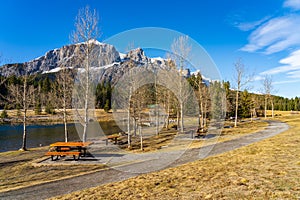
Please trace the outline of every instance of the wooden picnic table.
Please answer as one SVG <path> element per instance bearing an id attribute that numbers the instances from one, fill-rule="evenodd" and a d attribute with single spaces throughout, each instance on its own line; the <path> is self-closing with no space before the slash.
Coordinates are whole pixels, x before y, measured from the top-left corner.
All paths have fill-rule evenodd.
<path id="1" fill-rule="evenodd" d="M 117 144 L 117 141 L 120 136 L 118 135 L 109 135 L 108 137 L 107 135 L 107 139 L 109 139 L 115 142 L 113 143 L 116 144 Z"/>
<path id="2" fill-rule="evenodd" d="M 54 160 L 54 156 L 57 156 L 57 159 L 62 156 L 66 156 L 69 155 L 73 156 L 74 160 L 77 160 L 81 157 L 79 156 L 86 156 L 86 150 L 89 145 L 93 143 L 91 142 L 58 142 L 50 144 L 50 147 L 54 147 L 54 151 L 49 151 L 45 154 L 52 157 L 50 158 L 53 160 Z M 76 158 L 77 155 L 77 159 Z"/>

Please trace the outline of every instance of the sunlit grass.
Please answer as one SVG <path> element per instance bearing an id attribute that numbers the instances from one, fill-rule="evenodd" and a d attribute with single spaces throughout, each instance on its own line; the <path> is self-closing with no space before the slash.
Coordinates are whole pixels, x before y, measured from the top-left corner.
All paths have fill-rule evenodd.
<path id="1" fill-rule="evenodd" d="M 0 164 L 0 192 L 18 188 L 27 187 L 33 185 L 55 180 L 79 175 L 97 170 L 104 168 L 104 165 L 61 165 L 41 165 L 37 164 L 37 161 L 46 158 L 42 155 L 44 155 L 48 148 L 38 148 L 30 149 L 30 151 L 13 151 L 1 153 L 0 154 L 1 159 Z"/>
<path id="2" fill-rule="evenodd" d="M 300 167 L 299 163 L 300 147 L 300 115 L 290 115 L 281 119 L 289 124 L 291 128 L 287 131 L 271 138 L 261 141 L 245 147 L 177 167 L 157 172 L 142 175 L 123 181 L 104 185 L 63 196 L 55 199 L 299 199 L 300 195 Z"/>

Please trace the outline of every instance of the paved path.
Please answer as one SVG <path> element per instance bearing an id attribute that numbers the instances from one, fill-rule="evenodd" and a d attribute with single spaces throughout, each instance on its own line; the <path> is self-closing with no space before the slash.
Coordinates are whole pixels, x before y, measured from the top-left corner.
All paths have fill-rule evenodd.
<path id="1" fill-rule="evenodd" d="M 48 183 L 38 185 L 20 189 L 2 193 L 0 193 L 0 199 L 44 199 L 65 194 L 84 189 L 108 183 L 124 180 L 142 173 L 146 173 L 155 169 L 162 169 L 176 166 L 203 158 L 209 156 L 215 155 L 241 147 L 271 137 L 288 129 L 288 125 L 284 123 L 276 121 L 268 121 L 269 125 L 265 130 L 252 134 L 246 135 L 236 139 L 203 147 L 199 149 L 189 149 L 185 151 L 166 152 L 162 153 L 155 153 L 156 157 L 145 157 L 137 159 L 133 162 L 126 164 L 120 165 L 98 172 L 90 174 Z M 117 165 L 113 161 L 110 165 Z M 178 156 L 179 153 L 182 156 Z"/>

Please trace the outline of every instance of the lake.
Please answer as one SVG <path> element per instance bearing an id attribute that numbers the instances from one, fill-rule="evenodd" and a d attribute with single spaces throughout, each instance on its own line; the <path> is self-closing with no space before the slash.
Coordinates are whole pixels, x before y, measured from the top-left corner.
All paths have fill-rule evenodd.
<path id="1" fill-rule="evenodd" d="M 27 125 L 27 148 L 39 147 L 40 146 L 47 146 L 52 143 L 59 141 L 64 141 L 64 124 L 56 124 L 52 125 Z M 0 152 L 2 152 L 20 149 L 22 144 L 23 129 L 23 125 L 10 125 L 0 125 Z M 119 127 L 113 122 L 100 122 L 100 126 L 98 122 L 90 125 L 90 129 L 93 133 L 97 133 L 91 137 L 103 136 L 103 134 L 109 135 L 120 131 Z M 72 124 L 68 124 L 69 141 L 76 141 L 80 139 L 78 132 L 81 133 L 83 129 L 78 125 Z M 99 130 L 99 127 L 101 127 L 102 130 Z"/>

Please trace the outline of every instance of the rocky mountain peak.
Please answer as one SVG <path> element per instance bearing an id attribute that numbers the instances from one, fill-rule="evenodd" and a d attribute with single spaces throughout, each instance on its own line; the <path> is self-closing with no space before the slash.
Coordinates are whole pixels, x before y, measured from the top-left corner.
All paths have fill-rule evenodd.
<path id="1" fill-rule="evenodd" d="M 146 57 L 143 49 L 139 48 L 135 49 L 130 51 L 129 52 L 125 57 L 125 59 L 129 59 L 133 60 L 137 62 L 144 63 L 148 62 L 148 58 Z"/>
<path id="2" fill-rule="evenodd" d="M 154 67 L 165 68 L 167 69 L 169 65 L 169 61 L 160 57 L 154 58 L 148 58 L 145 54 L 144 50 L 140 48 L 134 49 L 125 54 L 119 53 L 114 46 L 94 40 L 91 40 L 85 43 L 80 43 L 64 46 L 60 48 L 48 51 L 42 56 L 28 62 L 13 64 L 7 64 L 1 67 L 0 68 L 0 75 L 8 77 L 12 75 L 21 76 L 26 74 L 29 75 L 36 74 L 55 73 L 60 71 L 64 66 L 73 69 L 78 69 L 78 72 L 84 70 L 85 54 L 87 48 L 86 45 L 88 45 L 91 60 L 90 61 L 91 72 L 100 82 L 105 81 L 103 82 L 109 81 L 114 83 L 130 69 L 130 61 L 134 61 L 137 66 L 145 66 L 149 68 Z M 189 71 L 184 75 L 189 76 Z"/>
<path id="3" fill-rule="evenodd" d="M 81 68 L 82 62 L 79 62 L 79 58 L 83 56 L 85 47 L 87 43 L 79 43 L 77 44 L 67 45 L 57 49 L 51 50 L 47 52 L 42 56 L 25 63 L 9 64 L 3 65 L 0 69 L 0 75 L 5 76 L 9 76 L 14 75 L 19 76 L 27 74 L 29 75 L 34 74 L 44 73 L 54 71 L 62 65 L 72 68 Z M 97 63 L 93 62 L 94 65 L 101 66 L 111 64 L 115 62 L 119 62 L 120 58 L 119 54 L 114 46 L 107 44 L 98 42 L 97 40 L 89 40 L 88 44 L 94 44 L 91 48 L 90 52 L 94 59 Z"/>

